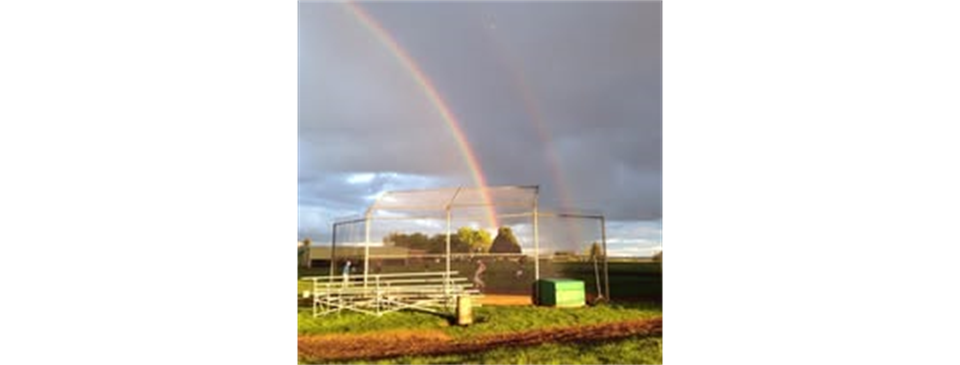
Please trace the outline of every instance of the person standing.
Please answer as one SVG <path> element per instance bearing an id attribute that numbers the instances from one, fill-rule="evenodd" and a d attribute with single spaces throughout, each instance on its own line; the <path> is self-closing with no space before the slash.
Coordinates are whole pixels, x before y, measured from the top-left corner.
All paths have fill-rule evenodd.
<path id="1" fill-rule="evenodd" d="M 526 256 L 521 256 L 518 260 L 518 267 L 515 275 L 517 279 L 519 279 L 523 276 L 524 272 L 524 267 L 526 260 L 525 261 Z"/>
<path id="2" fill-rule="evenodd" d="M 348 283 L 349 279 L 349 275 L 351 267 L 351 263 L 350 260 L 347 260 L 344 266 L 342 274 L 343 276 L 343 282 L 345 286 Z"/>
<path id="3" fill-rule="evenodd" d="M 485 288 L 485 284 L 481 277 L 481 275 L 486 271 L 486 267 L 482 259 L 478 259 L 477 264 L 477 268 L 473 280 L 475 287 L 482 292 Z"/>

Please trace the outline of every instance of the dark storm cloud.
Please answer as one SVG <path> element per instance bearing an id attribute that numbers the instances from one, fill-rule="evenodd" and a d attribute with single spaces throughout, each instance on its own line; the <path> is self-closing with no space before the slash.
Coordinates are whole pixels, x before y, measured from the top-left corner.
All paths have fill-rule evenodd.
<path id="1" fill-rule="evenodd" d="M 458 119 L 491 184 L 541 184 L 543 205 L 561 204 L 555 172 L 561 173 L 575 205 L 603 211 L 611 220 L 645 220 L 661 218 L 661 39 L 660 2 L 460 3 L 360 3 L 387 30 L 429 76 Z M 390 51 L 341 3 L 300 3 L 300 205 L 312 209 L 363 209 L 364 201 L 358 194 L 371 194 L 389 184 L 375 182 L 351 184 L 345 180 L 351 173 L 392 172 L 433 179 L 393 178 L 393 185 L 460 183 L 473 185 L 465 162 L 447 126 L 415 80 Z M 537 105 L 543 119 L 542 132 L 533 124 L 529 108 Z M 528 86 L 531 99 L 525 102 L 520 85 Z"/>

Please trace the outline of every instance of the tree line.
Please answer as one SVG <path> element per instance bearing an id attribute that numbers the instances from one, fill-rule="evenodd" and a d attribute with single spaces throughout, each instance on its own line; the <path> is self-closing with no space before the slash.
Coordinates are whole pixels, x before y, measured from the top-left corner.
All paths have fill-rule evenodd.
<path id="1" fill-rule="evenodd" d="M 450 252 L 455 253 L 522 253 L 521 247 L 517 239 L 509 227 L 502 227 L 498 229 L 497 237 L 491 239 L 489 232 L 468 227 L 461 227 L 450 238 Z M 447 234 L 440 234 L 429 236 L 422 233 L 403 234 L 394 232 L 384 237 L 383 241 L 386 246 L 395 246 L 424 251 L 433 254 L 446 252 Z"/>

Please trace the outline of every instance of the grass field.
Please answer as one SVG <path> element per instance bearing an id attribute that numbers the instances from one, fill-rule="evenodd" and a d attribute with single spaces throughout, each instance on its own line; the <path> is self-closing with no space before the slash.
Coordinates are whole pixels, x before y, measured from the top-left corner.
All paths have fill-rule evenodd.
<path id="1" fill-rule="evenodd" d="M 550 308 L 529 306 L 515 307 L 486 307 L 476 308 L 474 325 L 465 327 L 450 325 L 448 319 L 437 315 L 417 312 L 403 312 L 391 313 L 378 318 L 348 312 L 314 319 L 305 308 L 298 312 L 298 336 L 330 335 L 345 336 L 380 336 L 384 341 L 411 334 L 436 334 L 454 341 L 473 341 L 493 336 L 540 330 L 552 333 L 586 326 L 607 324 L 662 317 L 662 310 L 658 303 L 633 303 L 621 305 L 606 305 L 578 308 Z M 638 336 L 595 342 L 547 342 L 533 346 L 517 347 L 498 347 L 487 351 L 471 352 L 437 356 L 402 356 L 383 359 L 358 359 L 338 361 L 321 361 L 325 363 L 425 364 L 598 364 L 613 363 L 662 364 L 662 338 L 657 336 Z M 300 358 L 301 363 L 309 363 L 311 358 Z"/>
<path id="2" fill-rule="evenodd" d="M 406 356 L 381 360 L 366 360 L 341 362 L 345 364 L 662 364 L 662 337 L 642 337 L 638 336 L 620 340 L 601 343 L 574 344 L 565 344 L 549 343 L 533 347 L 519 348 L 503 348 L 480 353 L 446 355 L 444 356 Z"/>
<path id="3" fill-rule="evenodd" d="M 310 352 L 301 353 L 300 363 L 447 364 L 604 364 L 611 363 L 662 364 L 662 338 L 659 331 L 638 335 L 633 332 L 614 336 L 596 337 L 592 335 L 586 340 L 544 340 L 540 337 L 522 346 L 500 344 L 472 350 L 410 352 L 410 348 L 439 343 L 483 342 L 492 337 L 517 335 L 533 331 L 551 334 L 573 331 L 580 335 L 589 326 L 601 326 L 603 331 L 612 325 L 649 320 L 660 322 L 662 315 L 662 278 L 660 264 L 647 262 L 610 262 L 609 266 L 610 288 L 614 302 L 591 307 L 573 308 L 553 308 L 530 306 L 482 306 L 474 309 L 474 324 L 466 327 L 451 325 L 450 319 L 440 315 L 409 311 L 395 312 L 377 318 L 349 311 L 313 319 L 309 307 L 298 307 L 298 336 L 312 342 L 314 338 L 331 338 L 339 340 L 344 356 L 311 358 Z M 487 294 L 529 294 L 533 283 L 533 263 L 523 265 L 523 275 L 518 278 L 515 272 L 521 267 L 516 261 L 486 260 L 487 270 L 483 278 L 487 285 Z M 572 278 L 584 280 L 588 293 L 596 293 L 593 262 L 557 262 L 541 261 L 541 278 Z M 401 265 L 383 265 L 380 272 L 442 271 L 445 266 L 443 261 L 424 260 Z M 450 264 L 462 277 L 472 277 L 476 266 L 473 262 L 455 261 Z M 300 269 L 298 276 L 329 275 L 329 268 Z M 356 358 L 358 349 L 372 347 L 380 354 L 380 358 Z M 383 345 L 395 341 L 402 341 L 401 351 L 383 353 Z M 332 348 L 325 342 L 313 346 L 306 343 L 307 348 Z M 373 339 L 373 346 L 361 345 L 364 338 Z M 308 283 L 300 281 L 298 292 L 308 288 Z"/>

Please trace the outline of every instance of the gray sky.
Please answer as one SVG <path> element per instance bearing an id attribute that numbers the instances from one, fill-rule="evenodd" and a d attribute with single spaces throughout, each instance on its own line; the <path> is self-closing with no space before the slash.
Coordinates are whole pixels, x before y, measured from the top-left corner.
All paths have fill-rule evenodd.
<path id="1" fill-rule="evenodd" d="M 644 236 L 659 241 L 659 222 L 662 216 L 661 9 L 660 2 L 479 2 L 359 3 L 411 57 L 431 81 L 457 119 L 490 185 L 541 185 L 541 205 L 547 208 L 569 206 L 603 212 L 626 236 L 656 225 L 656 235 Z M 331 218 L 360 213 L 373 195 L 382 190 L 474 185 L 469 169 L 451 131 L 412 74 L 371 29 L 343 3 L 299 3 L 299 31 L 299 187 L 300 235 L 328 241 Z M 633 237 L 610 237 L 630 241 Z"/>

